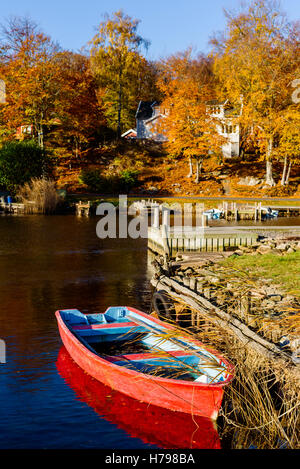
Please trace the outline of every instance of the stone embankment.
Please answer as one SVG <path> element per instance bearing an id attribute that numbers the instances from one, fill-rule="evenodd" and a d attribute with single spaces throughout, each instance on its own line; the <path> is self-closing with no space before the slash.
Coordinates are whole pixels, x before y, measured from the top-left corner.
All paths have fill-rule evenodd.
<path id="1" fill-rule="evenodd" d="M 296 364 L 300 363 L 300 327 L 299 323 L 300 309 L 300 297 L 286 292 L 283 285 L 275 285 L 273 279 L 259 278 L 248 271 L 241 271 L 223 263 L 224 258 L 243 255 L 260 256 L 270 253 L 283 256 L 300 250 L 300 237 L 285 237 L 281 236 L 262 239 L 251 247 L 240 246 L 234 252 L 186 254 L 178 254 L 175 259 L 167 261 L 158 257 L 154 263 L 156 267 L 156 274 L 152 284 L 159 290 L 167 293 L 175 302 L 184 303 L 190 310 L 190 320 L 192 325 L 197 325 L 205 318 L 217 323 L 223 327 L 228 327 L 245 343 L 248 337 L 250 343 L 262 353 L 266 350 L 275 358 L 278 354 Z M 180 322 L 180 314 L 176 314 L 176 320 Z"/>

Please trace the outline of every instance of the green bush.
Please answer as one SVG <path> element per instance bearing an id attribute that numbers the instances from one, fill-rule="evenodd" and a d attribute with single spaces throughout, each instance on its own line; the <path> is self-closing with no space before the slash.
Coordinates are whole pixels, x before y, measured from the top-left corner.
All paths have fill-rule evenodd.
<path id="1" fill-rule="evenodd" d="M 96 193 L 109 194 L 122 193 L 126 193 L 130 191 L 133 187 L 137 185 L 138 181 L 138 171 L 130 170 L 124 170 L 119 173 L 121 174 L 111 174 L 104 176 L 100 174 L 98 170 L 82 170 L 79 176 L 79 182 L 86 185 L 89 191 Z"/>
<path id="2" fill-rule="evenodd" d="M 123 170 L 120 174 L 119 178 L 120 180 L 120 186 L 119 191 L 129 192 L 132 188 L 138 184 L 138 171 L 136 170 L 130 170 L 126 169 L 128 170 Z"/>
<path id="3" fill-rule="evenodd" d="M 99 193 L 103 192 L 103 191 L 105 184 L 105 178 L 103 178 L 100 174 L 98 170 L 82 170 L 79 176 L 79 181 L 81 184 L 85 184 L 90 191 L 95 193 L 99 192 Z"/>
<path id="4" fill-rule="evenodd" d="M 4 187 L 11 192 L 15 193 L 18 187 L 23 185 L 28 182 L 33 178 L 37 178 L 46 175 L 50 167 L 50 161 L 45 152 L 33 141 L 18 142 L 14 141 L 4 144 L 0 150 L 0 185 Z"/>

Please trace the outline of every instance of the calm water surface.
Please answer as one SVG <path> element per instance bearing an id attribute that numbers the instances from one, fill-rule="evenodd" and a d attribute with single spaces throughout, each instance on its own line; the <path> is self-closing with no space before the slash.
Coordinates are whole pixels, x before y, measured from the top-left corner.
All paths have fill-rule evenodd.
<path id="1" fill-rule="evenodd" d="M 146 239 L 100 240 L 96 235 L 97 218 L 77 218 L 73 216 L 0 216 L 0 338 L 5 340 L 7 348 L 6 364 L 0 364 L 0 448 L 97 448 L 112 449 L 173 448 L 220 448 L 220 442 L 216 430 L 211 423 L 205 419 L 188 417 L 184 414 L 171 412 L 141 403 L 112 390 L 92 379 L 75 364 L 61 343 L 54 314 L 57 309 L 75 308 L 88 313 L 103 312 L 109 305 L 131 305 L 149 313 L 150 298 L 151 259 L 148 257 Z"/>
<path id="2" fill-rule="evenodd" d="M 142 404 L 98 383 L 80 370 L 62 346 L 54 314 L 57 309 L 75 308 L 88 313 L 103 312 L 109 305 L 130 305 L 148 312 L 151 296 L 149 281 L 152 275 L 151 260 L 146 248 L 146 239 L 100 240 L 96 235 L 97 218 L 77 218 L 73 216 L 0 216 L 0 338 L 5 340 L 7 348 L 7 364 L 0 364 L 0 448 L 89 448 L 122 449 L 159 448 L 220 447 L 219 435 L 208 420 L 188 418 L 185 414 L 170 412 Z"/>
<path id="3" fill-rule="evenodd" d="M 55 310 L 74 307 L 89 313 L 104 311 L 108 305 L 131 305 L 146 311 L 149 307 L 151 270 L 148 266 L 145 240 L 100 240 L 96 235 L 96 219 L 79 219 L 73 216 L 31 216 L 17 217 L 1 216 L 0 221 L 0 338 L 5 340 L 7 348 L 7 364 L 0 364 L 0 389 L 1 393 L 0 424 L 0 448 L 142 448 L 151 446 L 138 438 L 134 438 L 124 429 L 104 418 L 79 396 L 59 372 L 57 363 L 62 346 L 54 315 Z"/>

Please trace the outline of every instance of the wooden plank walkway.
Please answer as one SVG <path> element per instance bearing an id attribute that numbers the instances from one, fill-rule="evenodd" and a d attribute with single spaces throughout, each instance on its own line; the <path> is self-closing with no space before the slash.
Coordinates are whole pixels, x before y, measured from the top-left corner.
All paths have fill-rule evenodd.
<path id="1" fill-rule="evenodd" d="M 205 251 L 222 251 L 231 250 L 239 245 L 248 246 L 256 242 L 258 238 L 258 234 L 249 230 L 240 230 L 235 227 L 207 227 L 200 229 L 181 230 L 172 228 L 168 229 L 163 225 L 158 228 L 152 226 L 148 228 L 148 247 L 154 252 L 161 254 L 167 254 L 171 256 L 179 252 L 194 251 L 198 252 Z"/>
<path id="2" fill-rule="evenodd" d="M 187 227 L 184 229 L 176 227 L 169 228 L 163 225 L 159 227 L 152 226 L 148 228 L 148 248 L 155 253 L 172 256 L 176 255 L 177 252 L 196 252 L 231 251 L 239 246 L 250 246 L 256 243 L 258 239 L 259 233 L 278 232 L 288 232 L 292 234 L 300 234 L 300 226 L 241 226 L 207 227 L 199 228 Z"/>

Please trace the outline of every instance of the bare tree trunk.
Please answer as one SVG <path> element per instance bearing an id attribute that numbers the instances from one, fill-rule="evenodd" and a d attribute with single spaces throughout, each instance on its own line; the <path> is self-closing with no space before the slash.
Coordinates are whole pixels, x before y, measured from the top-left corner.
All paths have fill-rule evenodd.
<path id="1" fill-rule="evenodd" d="M 291 168 L 291 167 L 292 164 L 290 160 L 289 165 L 285 181 L 285 185 L 288 185 L 289 184 L 289 180 Z"/>
<path id="2" fill-rule="evenodd" d="M 43 126 L 43 111 L 41 111 L 39 115 L 35 118 L 37 132 L 38 136 L 38 144 L 41 149 L 45 148 L 44 147 L 44 143 Z"/>
<path id="3" fill-rule="evenodd" d="M 200 160 L 196 159 L 196 174 L 195 183 L 199 184 L 197 183 L 199 183 L 199 161 Z"/>
<path id="4" fill-rule="evenodd" d="M 43 132 L 43 128 L 42 124 L 41 124 L 38 131 L 38 144 L 41 149 L 45 148 L 44 147 L 44 141 Z"/>
<path id="5" fill-rule="evenodd" d="M 285 156 L 284 161 L 284 166 L 282 176 L 281 182 L 281 186 L 284 186 L 285 184 L 286 177 L 287 165 L 287 156 Z"/>
<path id="6" fill-rule="evenodd" d="M 121 121 L 122 103 L 122 92 L 121 77 L 122 75 L 120 71 L 119 78 L 119 89 L 118 108 L 118 113 L 117 132 L 117 138 L 120 139 L 121 137 Z"/>
<path id="7" fill-rule="evenodd" d="M 275 184 L 275 182 L 273 178 L 272 167 L 272 163 L 271 159 L 273 148 L 273 137 L 270 137 L 268 143 L 267 153 L 266 158 L 266 184 L 270 186 L 274 186 Z"/>
<path id="8" fill-rule="evenodd" d="M 189 157 L 189 173 L 187 177 L 189 178 L 192 177 L 193 173 L 193 168 L 192 157 Z"/>

